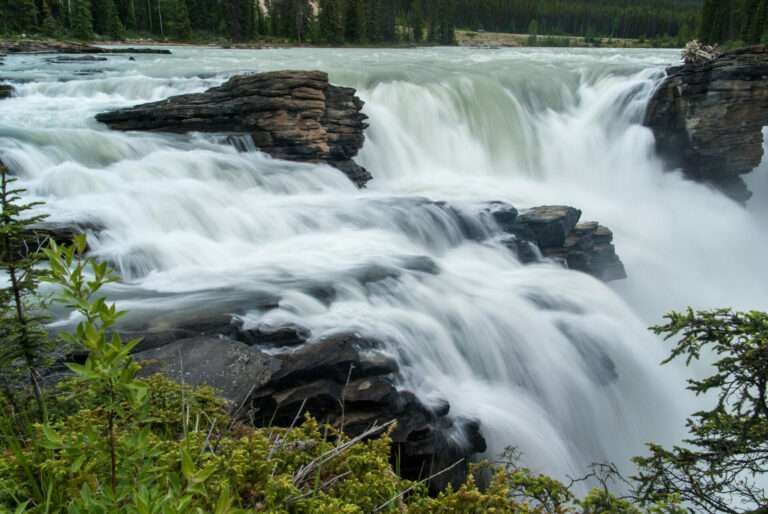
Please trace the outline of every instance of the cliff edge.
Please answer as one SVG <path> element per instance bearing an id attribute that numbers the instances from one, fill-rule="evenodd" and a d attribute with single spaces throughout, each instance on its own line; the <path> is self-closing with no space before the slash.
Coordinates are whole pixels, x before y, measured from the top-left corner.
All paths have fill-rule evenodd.
<path id="1" fill-rule="evenodd" d="M 712 184 L 736 201 L 745 202 L 751 195 L 740 175 L 748 173 L 760 164 L 763 154 L 763 141 L 762 128 L 768 124 L 768 54 L 763 44 L 726 52 L 713 59 L 669 68 L 667 77 L 657 89 L 648 105 L 643 123 L 653 130 L 658 152 L 670 167 L 679 168 L 691 179 Z"/>

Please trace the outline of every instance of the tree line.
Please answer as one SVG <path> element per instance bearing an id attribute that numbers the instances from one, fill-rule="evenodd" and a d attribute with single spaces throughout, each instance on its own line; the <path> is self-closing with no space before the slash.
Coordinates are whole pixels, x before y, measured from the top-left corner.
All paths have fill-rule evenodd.
<path id="1" fill-rule="evenodd" d="M 480 29 L 497 32 L 530 33 L 529 27 L 534 22 L 539 34 L 612 37 L 617 38 L 633 38 L 663 36 L 677 36 L 681 31 L 693 34 L 699 18 L 700 2 L 679 0 L 475 0 L 458 2 L 456 22 L 458 27 Z"/>
<path id="2" fill-rule="evenodd" d="M 768 28 L 766 21 L 768 14 L 768 5 L 766 0 L 705 0 L 702 7 L 701 20 L 698 35 L 701 40 L 711 44 L 729 41 L 739 41 L 749 44 L 756 44 L 762 42 L 768 42 Z"/>
<path id="3" fill-rule="evenodd" d="M 450 44 L 454 42 L 454 28 L 527 33 L 533 23 L 540 34 L 629 38 L 686 35 L 695 31 L 702 5 L 698 0 L 311 0 L 0 0 L 0 31 L 6 35 L 23 33 L 91 40 L 97 35 L 121 40 L 127 33 L 165 39 L 194 41 L 220 38 L 236 42 L 253 41 L 272 37 L 316 44 L 391 44 L 403 42 Z M 764 0 L 707 0 L 704 7 L 713 6 L 719 20 L 723 5 L 734 3 L 765 8 Z M 740 32 L 745 24 L 745 11 L 740 11 L 726 26 L 718 25 L 716 31 L 731 33 Z"/>

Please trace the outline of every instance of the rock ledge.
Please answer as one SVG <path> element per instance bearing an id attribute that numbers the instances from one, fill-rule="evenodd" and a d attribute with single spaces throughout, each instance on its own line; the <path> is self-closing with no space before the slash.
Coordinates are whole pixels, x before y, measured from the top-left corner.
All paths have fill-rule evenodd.
<path id="1" fill-rule="evenodd" d="M 651 128 L 655 136 L 657 151 L 672 168 L 681 168 L 687 177 L 713 185 L 737 201 L 745 202 L 751 195 L 739 175 L 747 173 L 760 164 L 763 155 L 762 128 L 768 124 L 768 54 L 763 44 L 724 53 L 716 58 L 699 64 L 687 64 L 667 69 L 668 76 L 657 89 L 648 105 L 643 124 Z"/>
<path id="2" fill-rule="evenodd" d="M 277 158 L 310 163 L 324 162 L 341 170 L 359 187 L 372 178 L 368 171 L 351 160 L 363 144 L 366 115 L 360 112 L 364 103 L 355 95 L 355 90 L 330 84 L 326 73 L 319 71 L 278 71 L 249 75 L 236 75 L 221 86 L 210 89 L 204 93 L 175 96 L 165 100 L 96 115 L 96 119 L 107 124 L 111 129 L 180 133 L 193 131 L 250 135 L 259 149 Z"/>

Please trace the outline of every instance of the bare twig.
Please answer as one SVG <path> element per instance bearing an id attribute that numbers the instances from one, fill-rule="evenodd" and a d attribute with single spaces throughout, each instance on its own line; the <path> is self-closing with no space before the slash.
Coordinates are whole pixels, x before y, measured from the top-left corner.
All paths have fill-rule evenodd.
<path id="1" fill-rule="evenodd" d="M 229 422 L 226 425 L 224 430 L 222 430 L 220 435 L 217 439 L 215 444 L 213 447 L 214 454 L 217 449 L 221 441 L 222 435 L 231 429 L 234 425 L 236 421 L 238 415 L 255 389 L 257 385 L 255 382 L 251 387 L 249 391 L 243 398 L 236 410 L 231 414 Z"/>
<path id="2" fill-rule="evenodd" d="M 256 388 L 257 384 L 253 384 L 249 391 L 245 396 L 241 402 L 236 410 L 232 413 L 231 417 L 232 421 L 229 423 L 234 423 L 234 421 L 244 406 L 250 396 L 254 390 Z"/>
<path id="3" fill-rule="evenodd" d="M 297 470 L 293 476 L 293 481 L 294 485 L 300 484 L 309 474 L 325 464 L 327 462 L 337 457 L 347 449 L 361 440 L 381 431 L 394 423 L 394 419 L 382 425 L 376 425 L 359 435 L 343 444 L 337 446 L 314 459 L 308 464 Z"/>
<path id="4" fill-rule="evenodd" d="M 213 421 L 210 428 L 207 436 L 203 443 L 201 451 L 201 455 L 204 453 L 206 445 L 208 446 L 211 452 L 211 455 L 215 455 L 213 447 L 211 446 L 210 439 L 217 421 L 217 418 L 214 417 Z"/>
<path id="5" fill-rule="evenodd" d="M 344 427 L 345 415 L 345 397 L 346 393 L 350 380 L 352 371 L 355 367 L 353 363 L 350 363 L 350 367 L 348 373 L 347 379 L 342 391 L 340 402 L 341 410 L 341 417 L 340 421 L 339 434 L 337 444 L 340 444 L 342 439 Z"/>
<path id="6" fill-rule="evenodd" d="M 352 473 L 352 471 L 350 470 L 334 477 L 330 479 L 318 487 L 318 488 L 308 492 L 296 497 L 290 497 L 285 500 L 284 503 L 287 504 L 297 503 L 305 499 L 310 497 L 314 494 L 323 489 L 331 485 Z"/>
<path id="7" fill-rule="evenodd" d="M 180 347 L 178 351 L 180 370 L 180 378 L 181 386 L 180 390 L 181 394 L 182 424 L 183 434 L 185 439 L 187 436 L 187 423 L 183 415 L 185 408 L 186 401 L 185 400 L 185 386 L 183 366 L 183 360 L 182 355 Z M 188 419 L 188 413 L 187 416 Z"/>
<path id="8" fill-rule="evenodd" d="M 300 416 L 300 415 L 304 408 L 307 401 L 306 397 L 302 403 L 293 420 L 285 434 L 281 437 L 278 436 L 275 441 L 269 454 L 268 459 L 271 459 L 275 451 L 281 447 L 294 427 Z"/>

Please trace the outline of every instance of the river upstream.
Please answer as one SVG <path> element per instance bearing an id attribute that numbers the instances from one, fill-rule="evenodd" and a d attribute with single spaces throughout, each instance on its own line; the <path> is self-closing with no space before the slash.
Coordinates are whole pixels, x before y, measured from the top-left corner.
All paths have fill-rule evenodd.
<path id="1" fill-rule="evenodd" d="M 252 325 L 275 326 L 293 322 L 311 328 L 314 337 L 344 330 L 382 339 L 404 367 L 404 384 L 428 402 L 440 394 L 450 402 L 452 414 L 480 419 L 491 457 L 508 445 L 520 446 L 530 467 L 541 473 L 582 475 L 590 462 L 611 460 L 627 468 L 629 457 L 643 452 L 644 441 L 674 442 L 684 433 L 684 417 L 698 406 L 684 390 L 685 368 L 659 364 L 670 347 L 648 331 L 669 310 L 688 307 L 768 310 L 765 257 L 768 253 L 763 205 L 768 205 L 765 169 L 758 169 L 747 178 L 755 195 L 745 209 L 704 186 L 665 172 L 654 152 L 651 132 L 639 125 L 651 92 L 680 53 L 666 50 L 459 49 L 453 48 L 400 50 L 320 49 L 229 50 L 183 47 L 168 55 L 110 55 L 107 62 L 50 63 L 52 56 L 9 55 L 0 75 L 16 87 L 16 96 L 0 101 L 0 157 L 18 174 L 28 200 L 40 200 L 51 221 L 101 228 L 88 237 L 95 256 L 114 263 L 124 280 L 107 290 L 134 323 L 151 323 L 181 312 L 236 312 Z M 97 113 L 218 86 L 233 74 L 285 69 L 317 69 L 329 72 L 331 82 L 356 88 L 370 118 L 365 145 L 356 160 L 375 176 L 363 191 L 332 167 L 277 161 L 255 150 L 240 152 L 212 134 L 169 135 L 113 132 L 93 118 Z M 561 203 L 581 208 L 583 220 L 595 220 L 611 229 L 629 278 L 608 284 L 553 264 L 524 265 L 492 237 L 480 242 L 464 238 L 454 219 L 423 207 L 425 197 L 470 213 L 484 201 L 501 200 L 520 208 Z M 608 355 L 619 378 L 607 381 L 590 355 Z M 267 310 L 260 307 L 276 298 L 280 308 Z M 431 272 L 411 263 L 431 261 Z"/>

